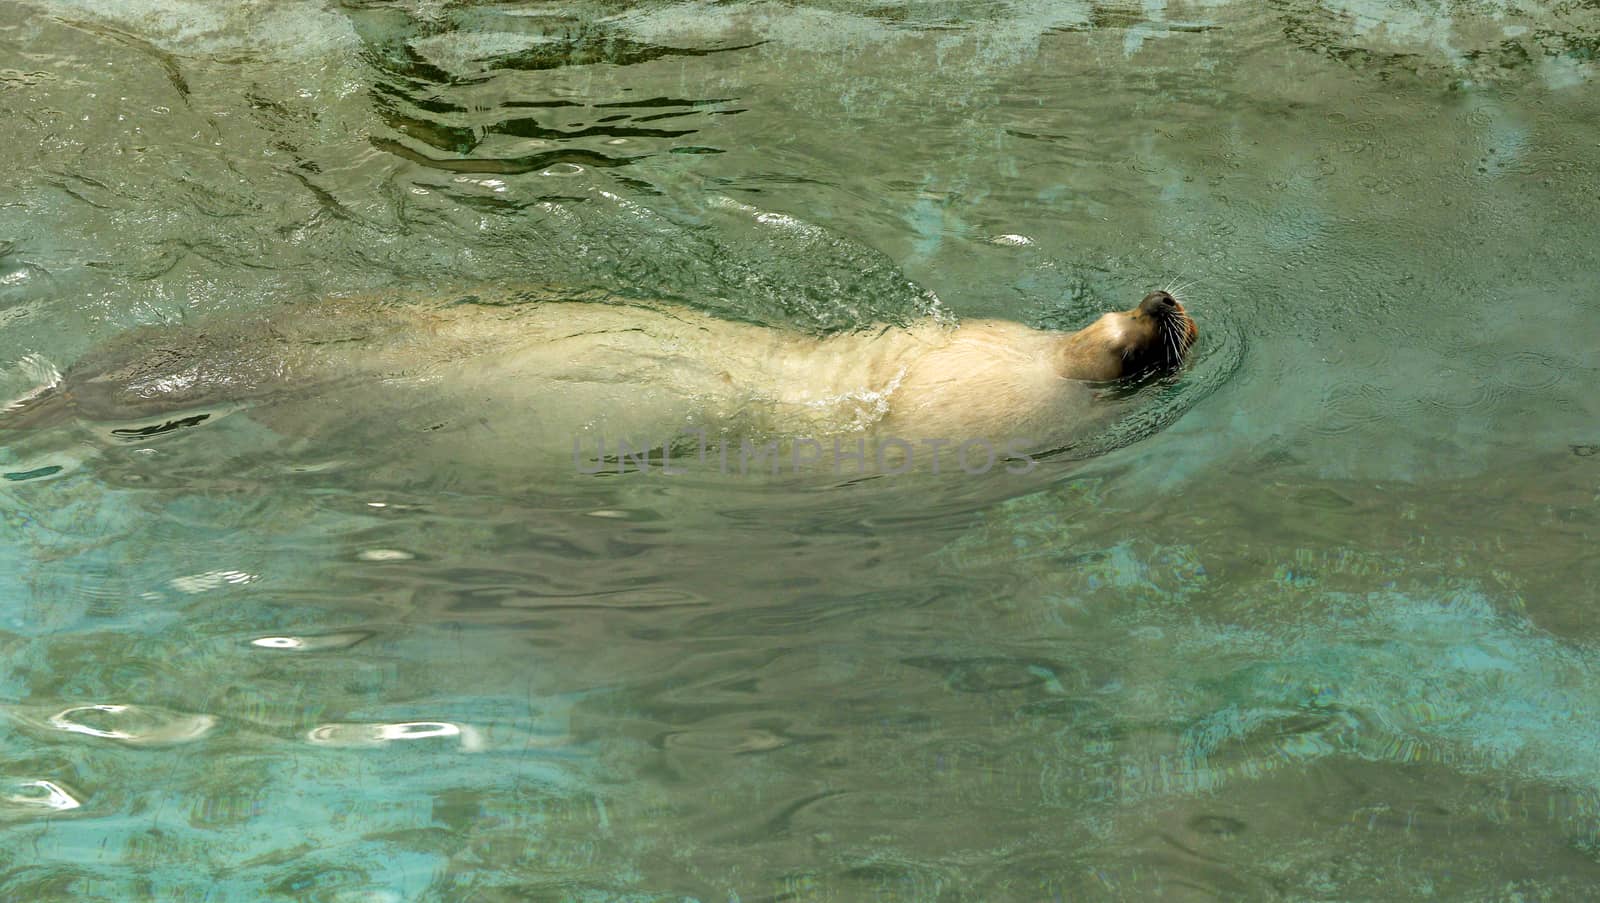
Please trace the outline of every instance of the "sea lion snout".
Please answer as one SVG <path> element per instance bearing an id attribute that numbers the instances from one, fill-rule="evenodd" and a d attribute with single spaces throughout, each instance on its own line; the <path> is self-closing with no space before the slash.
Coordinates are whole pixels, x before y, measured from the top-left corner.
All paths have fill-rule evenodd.
<path id="1" fill-rule="evenodd" d="M 1165 291 L 1156 291 L 1147 295 L 1142 301 L 1138 309 L 1142 313 L 1153 316 L 1165 316 L 1183 312 L 1182 307 L 1174 296 Z"/>
<path id="2" fill-rule="evenodd" d="M 1154 368 L 1163 369 L 1176 368 L 1182 365 L 1190 348 L 1198 337 L 1198 330 L 1181 302 L 1167 290 L 1158 290 L 1148 293 L 1136 308 L 1129 312 L 1129 321 L 1132 326 L 1128 333 L 1132 343 L 1124 350 L 1125 372 L 1134 373 Z"/>
<path id="3" fill-rule="evenodd" d="M 1168 363 L 1175 365 L 1181 360 L 1198 337 L 1198 329 L 1180 301 L 1167 291 L 1159 290 L 1147 295 L 1135 310 L 1137 314 L 1150 319 L 1158 324 L 1157 336 L 1165 342 L 1170 334 L 1178 339 L 1174 347 L 1169 347 Z"/>

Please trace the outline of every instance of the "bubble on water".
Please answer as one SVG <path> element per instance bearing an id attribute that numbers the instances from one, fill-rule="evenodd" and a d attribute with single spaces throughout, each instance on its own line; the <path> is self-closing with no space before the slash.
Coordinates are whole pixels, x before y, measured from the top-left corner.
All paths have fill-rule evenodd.
<path id="1" fill-rule="evenodd" d="M 258 648 L 299 652 L 309 652 L 347 649 L 371 637 L 372 633 L 363 631 L 349 631 L 336 633 L 297 636 L 293 635 L 276 635 L 256 637 L 250 640 L 250 645 Z"/>
<path id="2" fill-rule="evenodd" d="M 118 741 L 131 745 L 169 745 L 190 742 L 207 734 L 216 723 L 214 716 L 171 711 L 157 707 L 110 703 L 94 703 L 71 707 L 49 715 L 44 722 L 45 726 L 61 732 Z"/>
<path id="3" fill-rule="evenodd" d="M 0 819 L 19 819 L 64 813 L 81 808 L 81 795 L 54 781 L 43 779 L 7 780 L 0 784 Z"/>
<path id="4" fill-rule="evenodd" d="M 359 560 L 373 562 L 386 562 L 412 560 L 417 557 L 414 553 L 399 549 L 381 548 L 363 550 L 356 555 Z"/>
<path id="5" fill-rule="evenodd" d="M 332 723 L 319 725 L 308 732 L 307 739 L 317 745 L 352 748 L 380 746 L 400 742 L 432 741 L 452 743 L 464 751 L 480 751 L 484 745 L 482 735 L 474 727 L 441 721 L 415 721 L 387 723 Z"/>

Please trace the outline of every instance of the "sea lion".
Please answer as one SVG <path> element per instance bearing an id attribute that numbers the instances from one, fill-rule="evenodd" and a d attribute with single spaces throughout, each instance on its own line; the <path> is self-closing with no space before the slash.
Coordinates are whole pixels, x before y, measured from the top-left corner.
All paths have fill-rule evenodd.
<path id="1" fill-rule="evenodd" d="M 953 323 L 932 319 L 820 337 L 718 318 L 692 309 L 620 298 L 601 292 L 481 288 L 433 295 L 371 295 L 284 306 L 262 314 L 185 326 L 141 328 L 103 346 L 0 413 L 0 427 L 40 426 L 72 420 L 111 428 L 102 432 L 116 441 L 145 441 L 241 407 L 275 433 L 300 437 L 410 434 L 435 445 L 453 436 L 455 460 L 520 457 L 584 447 L 670 445 L 689 433 L 765 441 L 871 435 L 907 442 L 1019 441 L 1046 444 L 1092 420 L 1096 384 L 1181 365 L 1199 332 L 1181 303 L 1167 291 L 1152 292 L 1130 310 L 1106 313 L 1079 332 L 1051 332 L 996 319 Z"/>

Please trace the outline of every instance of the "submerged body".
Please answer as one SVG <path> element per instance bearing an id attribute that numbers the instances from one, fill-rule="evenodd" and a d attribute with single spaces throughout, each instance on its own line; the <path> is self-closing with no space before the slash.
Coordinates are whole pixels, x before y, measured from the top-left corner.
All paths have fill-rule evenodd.
<path id="1" fill-rule="evenodd" d="M 84 358 L 60 381 L 11 406 L 7 425 L 72 420 L 119 425 L 122 437 L 144 438 L 184 425 L 184 412 L 240 405 L 279 435 L 309 439 L 347 430 L 411 433 L 435 448 L 449 439 L 454 460 L 549 454 L 624 442 L 635 448 L 672 444 L 697 433 L 730 441 L 868 436 L 909 441 L 1020 441 L 1044 446 L 1089 427 L 1096 421 L 1093 383 L 1180 361 L 1194 337 L 1194 326 L 1169 294 L 1154 293 L 1132 311 L 1108 314 L 1077 334 L 1043 331 L 1004 321 L 973 321 L 957 325 L 930 320 L 821 338 L 717 318 L 687 308 L 619 301 L 607 295 L 483 289 L 444 295 L 356 297 L 285 307 L 254 317 L 190 327 L 138 329 Z"/>

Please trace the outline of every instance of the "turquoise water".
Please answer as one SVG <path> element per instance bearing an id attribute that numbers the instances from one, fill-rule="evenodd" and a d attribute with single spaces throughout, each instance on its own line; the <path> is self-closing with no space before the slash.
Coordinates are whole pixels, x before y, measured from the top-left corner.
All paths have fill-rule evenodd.
<path id="1" fill-rule="evenodd" d="M 0 1 L 0 395 L 13 398 L 116 334 L 335 294 L 480 282 L 579 286 L 674 300 L 732 318 L 821 333 L 933 311 L 1067 328 L 1182 279 L 1204 336 L 1194 368 L 1093 449 L 1030 474 L 798 484 L 707 475 L 595 477 L 530 468 L 417 466 L 411 435 L 278 442 L 246 417 L 135 444 L 75 425 L 1 439 L 0 647 L 0 898 L 24 900 L 579 900 L 1586 899 L 1600 872 L 1600 635 L 1596 635 L 1600 482 L 1600 234 L 1600 12 L 1568 2 L 623 4 Z"/>

